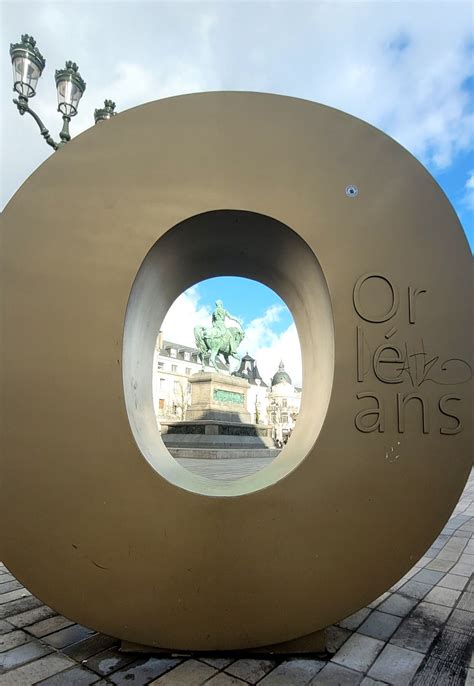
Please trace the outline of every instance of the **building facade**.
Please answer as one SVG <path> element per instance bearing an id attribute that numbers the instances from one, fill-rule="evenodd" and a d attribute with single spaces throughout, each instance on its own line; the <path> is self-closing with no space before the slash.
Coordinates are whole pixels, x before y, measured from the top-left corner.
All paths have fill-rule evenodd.
<path id="1" fill-rule="evenodd" d="M 302 389 L 295 387 L 289 375 L 285 370 L 283 361 L 281 361 L 278 370 L 272 378 L 271 385 L 268 396 L 268 414 L 269 422 L 273 427 L 274 432 L 273 437 L 275 441 L 282 443 L 286 442 L 294 429 L 295 423 L 300 410 Z"/>

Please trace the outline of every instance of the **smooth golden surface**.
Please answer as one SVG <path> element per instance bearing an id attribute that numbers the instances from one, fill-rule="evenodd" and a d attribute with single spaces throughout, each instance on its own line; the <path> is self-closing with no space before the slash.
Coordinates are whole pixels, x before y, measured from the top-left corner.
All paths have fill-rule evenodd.
<path id="1" fill-rule="evenodd" d="M 242 93 L 209 93 L 158 101 L 126 112 L 78 137 L 48 160 L 22 187 L 4 211 L 1 279 L 2 321 L 1 557 L 16 576 L 46 603 L 79 622 L 136 643 L 178 648 L 223 649 L 269 645 L 311 633 L 355 611 L 388 588 L 421 555 L 441 529 L 460 494 L 470 468 L 469 401 L 469 312 L 471 255 L 456 216 L 442 192 L 420 164 L 387 136 L 355 118 L 313 103 L 269 95 Z M 156 329 L 162 309 L 200 272 L 259 276 L 286 297 L 298 327 L 303 353 L 304 391 L 302 411 L 290 445 L 272 465 L 234 487 L 219 484 L 213 487 L 173 466 L 150 432 L 148 378 L 151 333 L 140 341 L 147 317 Z M 208 256 L 197 260 L 200 271 L 183 274 L 184 265 L 193 265 L 188 231 L 217 233 L 200 220 L 187 222 L 180 241 L 180 223 L 207 212 L 210 224 L 222 221 L 236 248 L 221 264 L 212 243 L 203 244 Z M 132 286 L 153 245 L 160 255 L 161 238 L 174 246 L 157 277 L 159 306 L 150 313 L 135 286 L 125 318 Z M 286 227 L 265 243 L 264 259 L 254 264 L 254 252 L 231 233 L 234 214 L 215 210 L 246 211 L 257 243 L 274 219 Z M 285 230 L 297 234 L 287 250 L 278 249 Z M 355 183 L 359 195 L 348 198 L 344 189 Z M 145 374 L 135 375 L 140 358 L 148 367 Z"/>

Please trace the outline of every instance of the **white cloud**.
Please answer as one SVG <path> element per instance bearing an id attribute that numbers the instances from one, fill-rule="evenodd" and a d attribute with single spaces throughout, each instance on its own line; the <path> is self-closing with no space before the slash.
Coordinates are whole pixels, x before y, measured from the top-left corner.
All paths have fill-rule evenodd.
<path id="1" fill-rule="evenodd" d="M 474 210 L 474 170 L 471 171 L 467 180 L 465 184 L 465 190 L 463 200 L 464 203 L 467 208 L 472 211 Z"/>
<path id="2" fill-rule="evenodd" d="M 117 66 L 115 78 L 107 86 L 108 90 L 113 93 L 115 101 L 121 103 L 123 108 L 129 107 L 140 101 L 147 101 L 150 90 L 154 90 L 154 81 L 153 76 L 149 69 L 140 64 L 125 62 L 119 62 Z"/>
<path id="3" fill-rule="evenodd" d="M 278 369 L 280 361 L 283 361 L 285 368 L 296 386 L 302 386 L 301 350 L 299 340 L 295 324 L 293 323 L 285 330 L 279 334 L 274 333 L 270 336 L 272 340 L 270 344 L 262 345 L 257 345 L 250 353 L 256 360 L 261 376 L 267 384 Z M 265 337 L 269 333 L 265 332 Z"/>
<path id="4" fill-rule="evenodd" d="M 274 343 L 276 339 L 276 335 L 272 328 L 272 324 L 279 321 L 284 306 L 279 303 L 268 308 L 261 317 L 253 319 L 245 328 L 246 336 L 245 341 L 242 345 L 247 347 L 249 352 L 253 355 L 255 350 L 263 346 Z"/>
<path id="5" fill-rule="evenodd" d="M 261 317 L 252 320 L 245 329 L 245 338 L 241 346 L 241 350 L 248 351 L 251 356 L 255 358 L 262 377 L 267 384 L 278 369 L 279 364 L 282 359 L 287 371 L 296 385 L 301 385 L 301 351 L 295 324 L 293 323 L 284 331 L 277 333 L 273 325 L 279 321 L 285 306 L 278 304 L 268 308 Z"/>
<path id="6" fill-rule="evenodd" d="M 199 295 L 197 286 L 193 286 L 178 297 L 174 302 L 168 311 L 162 324 L 162 328 L 164 339 L 195 348 L 194 331 L 194 327 L 198 325 L 209 326 L 211 315 L 210 309 L 204 305 L 199 305 Z"/>

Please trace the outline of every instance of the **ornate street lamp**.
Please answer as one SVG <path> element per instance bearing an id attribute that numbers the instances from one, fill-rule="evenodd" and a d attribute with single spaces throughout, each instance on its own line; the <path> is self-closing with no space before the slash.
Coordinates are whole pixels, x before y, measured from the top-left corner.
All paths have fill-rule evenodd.
<path id="1" fill-rule="evenodd" d="M 94 114 L 95 125 L 96 124 L 102 121 L 105 121 L 110 119 L 116 115 L 115 109 L 116 105 L 113 101 L 109 100 L 104 100 L 104 107 L 102 108 L 95 109 Z"/>
<path id="2" fill-rule="evenodd" d="M 56 70 L 55 74 L 58 102 L 58 111 L 62 114 L 63 126 L 59 135 L 61 140 L 57 142 L 52 138 L 40 118 L 29 106 L 29 99 L 35 96 L 38 81 L 44 69 L 46 62 L 39 50 L 33 37 L 25 34 L 19 43 L 11 44 L 10 48 L 13 70 L 13 89 L 18 95 L 18 99 L 12 100 L 17 106 L 20 116 L 29 113 L 37 123 L 41 134 L 47 143 L 56 150 L 70 141 L 69 125 L 71 118 L 77 114 L 79 102 L 86 88 L 86 84 L 79 73 L 77 64 L 67 60 L 64 69 Z M 95 110 L 95 122 L 109 119 L 115 115 L 115 103 L 106 100 L 104 110 Z M 107 110 L 111 114 L 96 115 Z"/>

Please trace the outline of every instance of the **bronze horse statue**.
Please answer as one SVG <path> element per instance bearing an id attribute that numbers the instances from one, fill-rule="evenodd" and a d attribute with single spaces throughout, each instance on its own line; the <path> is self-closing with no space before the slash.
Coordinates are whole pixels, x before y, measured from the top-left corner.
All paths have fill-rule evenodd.
<path id="1" fill-rule="evenodd" d="M 229 327 L 220 335 L 216 335 L 213 329 L 207 329 L 201 325 L 194 328 L 194 335 L 200 358 L 202 365 L 208 365 L 213 367 L 217 370 L 216 358 L 219 355 L 224 358 L 226 366 L 229 367 L 229 358 L 232 357 L 240 362 L 240 355 L 237 353 L 237 349 L 244 337 L 244 333 L 242 329 L 237 327 Z"/>

